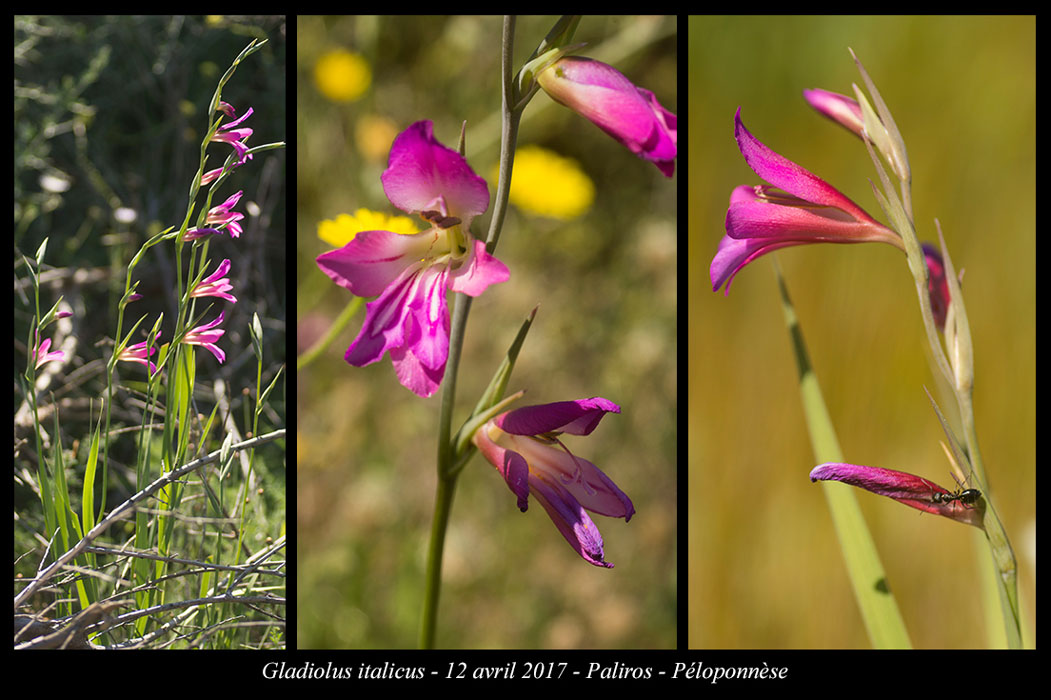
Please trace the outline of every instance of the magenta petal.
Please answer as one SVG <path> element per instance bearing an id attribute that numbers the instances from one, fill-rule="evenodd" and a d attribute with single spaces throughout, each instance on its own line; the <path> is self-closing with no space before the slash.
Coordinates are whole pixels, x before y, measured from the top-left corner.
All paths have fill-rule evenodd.
<path id="1" fill-rule="evenodd" d="M 444 375 L 444 362 L 439 368 L 430 368 L 423 364 L 410 348 L 400 347 L 391 350 L 391 357 L 393 366 L 401 384 L 420 397 L 425 398 L 434 394 L 439 388 Z"/>
<path id="2" fill-rule="evenodd" d="M 455 292 L 460 292 L 473 297 L 481 294 L 489 285 L 509 280 L 509 271 L 503 263 L 488 253 L 484 242 L 476 240 L 474 243 L 473 254 L 470 259 L 450 274 L 450 289 Z"/>
<path id="3" fill-rule="evenodd" d="M 834 209 L 809 209 L 796 206 L 785 206 L 760 200 L 733 202 L 728 210 L 725 222 L 727 234 L 734 238 L 789 238 L 798 241 L 844 243 L 891 239 L 893 234 L 877 223 L 868 220 L 858 221 L 849 218 L 841 211 Z"/>
<path id="4" fill-rule="evenodd" d="M 205 343 L 201 345 L 211 352 L 216 358 L 220 364 L 224 363 L 225 359 L 225 352 L 220 348 L 216 345 L 212 343 Z"/>
<path id="5" fill-rule="evenodd" d="M 409 304 L 418 292 L 421 269 L 417 264 L 409 267 L 374 300 L 366 305 L 366 318 L 358 335 L 349 347 L 345 355 L 345 361 L 356 366 L 363 366 L 379 360 L 387 350 L 393 347 L 400 347 L 405 344 L 406 319 L 410 313 Z"/>
<path id="6" fill-rule="evenodd" d="M 804 241 L 771 241 L 767 239 L 734 239 L 728 236 L 724 236 L 720 243 L 718 250 L 710 266 L 710 275 L 713 291 L 717 291 L 725 282 L 725 289 L 724 294 L 728 295 L 729 288 L 735 275 L 745 266 L 756 258 L 780 248 L 797 245 L 801 245 Z"/>
<path id="7" fill-rule="evenodd" d="M 318 255 L 317 262 L 320 269 L 338 284 L 348 289 L 356 295 L 366 297 L 378 295 L 413 263 L 426 257 L 429 247 L 434 241 L 434 234 L 430 231 L 417 234 L 398 234 L 382 230 L 360 232 L 351 241 L 341 248 Z"/>
<path id="8" fill-rule="evenodd" d="M 391 149 L 388 167 L 381 178 L 387 197 L 394 205 L 407 212 L 418 212 L 434 208 L 437 201 L 444 201 L 445 209 L 442 215 L 459 217 L 467 228 L 473 217 L 488 209 L 489 195 L 487 183 L 475 173 L 459 153 L 441 144 L 434 138 L 432 122 L 419 120 L 396 137 Z"/>
<path id="9" fill-rule="evenodd" d="M 525 513 L 528 507 L 529 485 L 529 470 L 527 461 L 519 454 L 513 450 L 500 446 L 491 439 L 488 424 L 478 430 L 473 437 L 474 442 L 484 457 L 498 469 L 510 489 L 516 496 L 518 508 Z"/>
<path id="10" fill-rule="evenodd" d="M 445 298 L 446 270 L 431 267 L 423 268 L 414 265 L 410 267 L 375 300 L 367 305 L 366 319 L 358 336 L 348 349 L 345 358 L 348 363 L 361 366 L 378 361 L 388 349 L 397 373 L 402 384 L 420 396 L 430 396 L 436 391 L 443 376 L 448 354 L 449 330 L 449 318 Z"/>
<path id="11" fill-rule="evenodd" d="M 496 420 L 496 425 L 506 432 L 517 435 L 539 435 L 555 431 L 566 432 L 577 435 L 587 435 L 591 433 L 607 412 L 620 413 L 620 406 L 599 396 L 583 400 L 568 401 L 522 407 L 501 415 Z"/>
<path id="12" fill-rule="evenodd" d="M 536 445 L 531 448 L 527 457 L 535 462 L 533 470 L 553 480 L 557 478 L 561 486 L 571 493 L 580 504 L 589 511 L 610 517 L 624 517 L 626 522 L 630 520 L 635 511 L 632 501 L 605 473 L 590 461 L 570 454 L 558 448 L 545 445 Z M 536 451 L 542 448 L 548 452 L 544 457 L 535 458 Z"/>
<path id="13" fill-rule="evenodd" d="M 421 271 L 416 296 L 409 299 L 407 320 L 411 321 L 411 327 L 407 328 L 405 335 L 406 345 L 423 366 L 429 369 L 439 371 L 439 379 L 447 361 L 449 338 L 449 326 L 450 322 L 446 299 L 447 270 L 442 269 L 429 268 Z"/>
<path id="14" fill-rule="evenodd" d="M 500 448 L 503 454 L 502 464 L 504 468 L 498 468 L 502 473 L 509 488 L 516 495 L 517 505 L 522 512 L 526 511 L 528 507 L 529 483 L 529 471 L 528 464 L 522 456 L 514 451 Z"/>
<path id="15" fill-rule="evenodd" d="M 575 500 L 571 494 L 559 485 L 534 476 L 530 481 L 532 493 L 545 509 L 553 522 L 566 540 L 580 556 L 593 565 L 611 569 L 614 564 L 604 561 L 603 540 L 597 527 L 580 504 Z"/>
<path id="16" fill-rule="evenodd" d="M 862 111 L 856 99 L 822 89 L 804 89 L 803 94 L 808 103 L 821 114 L 836 122 L 856 135 L 861 137 L 864 131 L 864 121 Z"/>
<path id="17" fill-rule="evenodd" d="M 575 56 L 567 56 L 539 74 L 536 79 L 551 97 L 585 117 L 637 155 L 654 162 L 664 175 L 670 177 L 674 171 L 674 161 L 677 151 L 677 121 L 675 115 L 662 107 L 651 91 L 637 87 L 627 78 L 613 67 L 593 59 Z"/>
<path id="18" fill-rule="evenodd" d="M 740 119 L 740 107 L 735 116 L 735 135 L 741 152 L 749 166 L 764 180 L 794 195 L 810 202 L 838 208 L 847 212 L 860 221 L 874 221 L 858 205 L 820 178 L 764 145 L 747 130 Z"/>

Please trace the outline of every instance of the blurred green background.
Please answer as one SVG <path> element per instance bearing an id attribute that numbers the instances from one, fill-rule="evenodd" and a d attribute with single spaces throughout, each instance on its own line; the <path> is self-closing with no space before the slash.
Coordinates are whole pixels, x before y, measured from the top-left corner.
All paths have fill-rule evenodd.
<path id="1" fill-rule="evenodd" d="M 477 455 L 460 476 L 446 546 L 437 646 L 478 648 L 595 647 L 670 648 L 676 644 L 676 185 L 589 123 L 540 93 L 526 109 L 518 145 L 538 144 L 576 160 L 597 186 L 592 210 L 571 221 L 556 221 L 510 208 L 496 254 L 513 271 L 510 282 L 492 287 L 474 302 L 467 333 L 454 422 L 457 426 L 486 384 L 525 315 L 541 305 L 508 390 L 528 389 L 523 405 L 601 395 L 622 405 L 623 414 L 608 417 L 589 438 L 568 439 L 569 448 L 599 465 L 633 500 L 638 511 L 630 523 L 597 516 L 613 570 L 599 570 L 578 557 L 535 503 L 524 515 L 498 473 Z M 342 360 L 364 317 L 364 308 L 326 353 L 298 374 L 298 643 L 301 648 L 414 647 L 417 639 L 434 494 L 438 396 L 421 400 L 399 384 L 388 358 L 362 369 Z M 329 247 L 317 238 L 318 222 L 364 207 L 395 215 L 379 184 L 392 137 L 418 119 L 432 119 L 436 138 L 454 148 L 463 119 L 467 121 L 467 162 L 488 179 L 498 162 L 500 17 L 299 17 L 298 30 L 298 351 L 316 340 L 353 296 L 320 273 L 313 259 Z M 583 54 L 604 60 L 656 94 L 666 108 L 677 112 L 676 25 L 675 18 L 585 17 L 574 40 L 589 42 Z M 313 79 L 317 59 L 337 49 L 352 52 L 367 64 L 371 79 L 356 99 L 336 102 L 323 96 Z M 558 18 L 525 16 L 517 22 L 515 66 L 525 60 Z M 474 223 L 475 234 L 488 229 L 488 212 Z"/>
<path id="2" fill-rule="evenodd" d="M 997 505 L 1016 552 L 1024 616 L 1031 635 L 1035 603 L 1035 206 L 1035 20 L 1031 17 L 698 17 L 689 19 L 689 532 L 688 642 L 691 648 L 809 648 L 868 647 L 867 638 L 854 602 L 823 494 L 806 476 L 815 464 L 802 414 L 795 367 L 769 256 L 753 262 L 736 276 L 728 298 L 711 290 L 709 267 L 723 231 L 730 191 L 739 184 L 761 184 L 740 155 L 733 137 L 733 115 L 738 106 L 748 129 L 766 145 L 827 180 L 878 219 L 884 220 L 867 181 L 876 174 L 860 140 L 810 109 L 801 90 L 817 87 L 852 95 L 851 83 L 862 81 L 846 48 L 852 47 L 874 80 L 905 138 L 912 169 L 915 215 L 920 240 L 937 240 L 933 220 L 938 218 L 957 269 L 966 268 L 963 286 L 975 351 L 974 401 L 979 439 Z M 944 485 L 953 484 L 938 440 L 945 439 L 922 388 L 928 386 L 944 410 L 953 407 L 931 373 L 913 283 L 901 253 L 886 245 L 792 247 L 777 253 L 846 461 L 911 471 Z M 986 647 L 977 566 L 987 550 L 976 530 L 861 492 L 857 493 L 915 647 Z"/>

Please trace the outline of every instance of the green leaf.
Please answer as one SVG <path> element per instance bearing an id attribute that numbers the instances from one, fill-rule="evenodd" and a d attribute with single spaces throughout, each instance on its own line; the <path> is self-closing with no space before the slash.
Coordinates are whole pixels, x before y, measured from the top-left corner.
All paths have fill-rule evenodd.
<path id="1" fill-rule="evenodd" d="M 255 413 L 258 415 L 262 412 L 262 407 L 265 406 L 269 395 L 280 379 L 284 369 L 284 365 L 279 369 L 270 385 L 263 391 L 256 405 Z"/>
<path id="2" fill-rule="evenodd" d="M 901 614 L 889 585 L 871 534 L 868 530 L 852 489 L 834 482 L 822 482 L 823 488 L 848 574 L 871 643 L 877 648 L 910 648 L 911 644 Z M 838 439 L 807 351 L 804 339 L 783 279 L 775 261 L 783 311 L 796 356 L 801 396 L 816 463 L 844 461 Z"/>
<path id="3" fill-rule="evenodd" d="M 101 410 L 92 439 L 86 464 L 84 479 L 82 499 L 82 508 L 83 530 L 90 531 L 96 524 L 94 509 L 94 484 L 98 460 L 103 413 Z"/>
<path id="4" fill-rule="evenodd" d="M 36 252 L 35 258 L 37 265 L 38 269 L 42 263 L 45 254 L 49 239 L 46 236 Z"/>

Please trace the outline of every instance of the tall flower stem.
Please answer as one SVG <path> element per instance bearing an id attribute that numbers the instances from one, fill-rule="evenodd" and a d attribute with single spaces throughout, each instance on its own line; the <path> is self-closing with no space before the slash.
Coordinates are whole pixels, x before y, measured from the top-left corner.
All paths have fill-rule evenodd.
<path id="1" fill-rule="evenodd" d="M 424 601 L 419 640 L 420 648 L 429 649 L 434 647 L 441 585 L 441 572 L 445 538 L 459 470 L 453 468 L 452 417 L 463 338 L 472 301 L 466 294 L 456 294 L 450 329 L 449 354 L 443 386 L 438 432 L 437 469 L 438 480 L 428 556 Z M 515 91 L 512 68 L 515 16 L 505 16 L 502 35 L 502 129 L 499 174 L 495 204 L 486 241 L 488 253 L 493 254 L 499 237 L 506 212 L 519 122 L 524 104 L 515 109 Z"/>

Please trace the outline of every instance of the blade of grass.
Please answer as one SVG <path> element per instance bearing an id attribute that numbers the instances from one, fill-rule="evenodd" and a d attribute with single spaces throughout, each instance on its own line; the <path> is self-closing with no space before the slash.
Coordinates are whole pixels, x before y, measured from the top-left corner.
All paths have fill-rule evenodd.
<path id="1" fill-rule="evenodd" d="M 872 646 L 880 649 L 912 648 L 904 622 L 889 585 L 871 534 L 868 530 L 853 491 L 842 484 L 822 481 L 823 487 L 854 593 Z M 810 361 L 801 329 L 779 268 L 775 260 L 774 264 L 782 301 L 782 306 L 797 363 L 802 401 L 816 463 L 843 462 L 842 452 L 815 373 Z"/>

